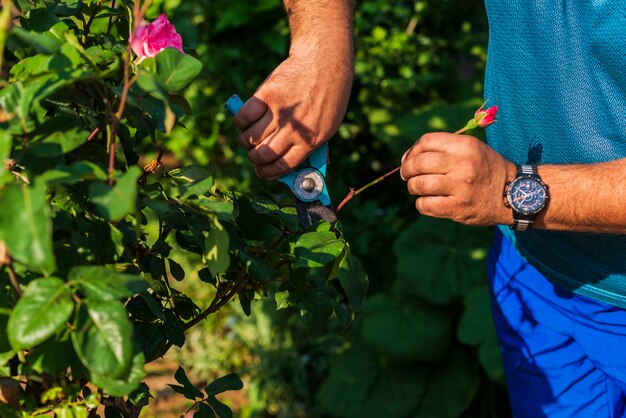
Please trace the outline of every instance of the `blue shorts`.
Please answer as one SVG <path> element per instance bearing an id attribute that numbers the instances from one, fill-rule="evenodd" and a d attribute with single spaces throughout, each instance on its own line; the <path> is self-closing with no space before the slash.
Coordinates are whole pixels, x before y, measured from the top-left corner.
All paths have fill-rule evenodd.
<path id="1" fill-rule="evenodd" d="M 553 284 L 525 261 L 501 232 L 497 231 L 489 258 L 489 274 L 493 315 L 502 353 L 512 411 L 515 418 L 593 418 L 626 417 L 626 310 L 580 296 Z"/>

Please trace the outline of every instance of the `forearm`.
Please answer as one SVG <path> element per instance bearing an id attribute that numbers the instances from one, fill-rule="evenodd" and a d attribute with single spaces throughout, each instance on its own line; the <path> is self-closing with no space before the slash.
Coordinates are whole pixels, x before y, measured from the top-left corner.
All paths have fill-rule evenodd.
<path id="1" fill-rule="evenodd" d="M 284 0 L 285 7 L 291 32 L 291 41 L 290 54 L 313 55 L 317 57 L 324 57 L 335 65 L 339 64 L 348 68 L 351 77 L 354 55 L 353 48 L 353 0 Z"/>
<path id="2" fill-rule="evenodd" d="M 549 187 L 549 204 L 536 220 L 534 228 L 555 230 L 600 233 L 608 233 L 621 234 L 626 232 L 626 158 L 614 161 L 594 164 L 566 165 L 539 165 L 539 173 L 542 179 Z"/>

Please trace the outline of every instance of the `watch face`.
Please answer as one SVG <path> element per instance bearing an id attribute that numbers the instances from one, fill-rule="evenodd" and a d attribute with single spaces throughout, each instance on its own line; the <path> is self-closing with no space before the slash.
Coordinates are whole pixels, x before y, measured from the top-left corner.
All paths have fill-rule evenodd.
<path id="1" fill-rule="evenodd" d="M 546 187 L 540 182 L 533 178 L 521 178 L 515 180 L 510 186 L 510 192 L 508 195 L 509 205 L 519 213 L 526 215 L 530 215 L 538 213 L 545 205 L 547 200 L 547 194 Z"/>

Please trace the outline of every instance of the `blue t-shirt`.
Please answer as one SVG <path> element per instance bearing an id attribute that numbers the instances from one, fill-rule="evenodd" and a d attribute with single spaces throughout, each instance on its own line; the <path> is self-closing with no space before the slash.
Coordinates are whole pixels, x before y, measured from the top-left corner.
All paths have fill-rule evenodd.
<path id="1" fill-rule="evenodd" d="M 490 36 L 484 96 L 499 107 L 498 122 L 488 129 L 488 142 L 496 150 L 513 163 L 552 164 L 570 164 L 603 162 L 626 157 L 626 0 L 485 0 L 490 28 Z M 592 234 L 534 230 L 515 233 L 502 225 L 504 232 L 533 266 L 554 282 L 580 294 L 626 308 L 626 235 Z M 593 196 L 578 196 L 582 201 Z"/>

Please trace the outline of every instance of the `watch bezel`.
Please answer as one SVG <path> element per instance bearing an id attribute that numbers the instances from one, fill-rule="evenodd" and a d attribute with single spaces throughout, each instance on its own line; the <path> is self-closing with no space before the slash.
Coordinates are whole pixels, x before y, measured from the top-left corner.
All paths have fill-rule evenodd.
<path id="1" fill-rule="evenodd" d="M 505 195 L 508 206 L 517 213 L 522 215 L 529 216 L 535 215 L 545 208 L 548 202 L 549 198 L 548 187 L 539 177 L 531 175 L 522 175 L 517 177 L 506 185 L 506 190 Z M 531 180 L 537 183 L 544 189 L 545 195 L 544 199 L 540 207 L 532 211 L 528 211 L 522 210 L 515 205 L 512 199 L 512 192 L 514 185 L 518 183 L 523 180 Z"/>

